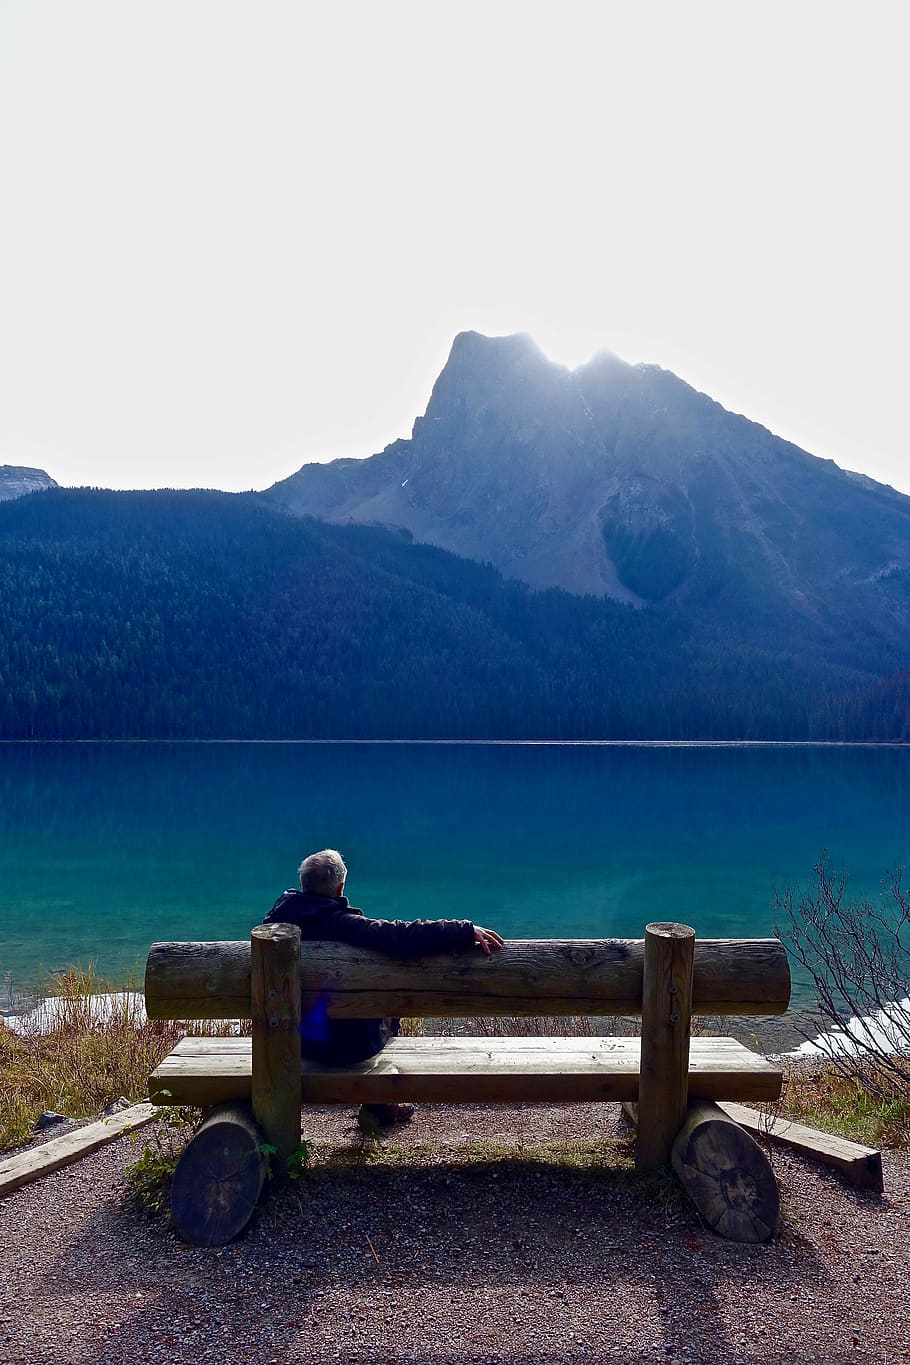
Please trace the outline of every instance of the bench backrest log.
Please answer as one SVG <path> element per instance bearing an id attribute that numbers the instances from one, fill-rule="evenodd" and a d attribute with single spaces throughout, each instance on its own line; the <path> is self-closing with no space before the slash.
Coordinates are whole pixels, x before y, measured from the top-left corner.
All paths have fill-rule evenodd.
<path id="1" fill-rule="evenodd" d="M 645 940 L 602 940 L 509 940 L 505 949 L 488 957 L 476 952 L 404 960 L 331 942 L 303 942 L 300 954 L 300 983 L 304 1013 L 321 999 L 330 1018 L 525 1016 L 634 1016 L 642 1014 Z M 154 943 L 148 957 L 145 983 L 146 1011 L 154 1019 L 223 1019 L 252 1017 L 250 941 Z M 774 1016 L 787 1011 L 790 995 L 790 974 L 785 949 L 777 939 L 697 940 L 692 973 L 692 1013 L 721 1016 Z"/>

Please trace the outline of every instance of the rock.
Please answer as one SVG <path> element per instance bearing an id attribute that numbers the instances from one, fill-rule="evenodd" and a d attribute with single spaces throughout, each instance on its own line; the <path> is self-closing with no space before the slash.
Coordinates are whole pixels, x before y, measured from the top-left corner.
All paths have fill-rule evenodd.
<path id="1" fill-rule="evenodd" d="M 57 482 L 43 470 L 35 468 L 5 465 L 0 465 L 0 501 L 11 500 L 42 489 L 58 487 Z"/>
<path id="2" fill-rule="evenodd" d="M 102 1108 L 100 1116 L 103 1118 L 109 1117 L 127 1108 L 131 1107 L 131 1103 L 126 1097 L 122 1096 Z"/>
<path id="3" fill-rule="evenodd" d="M 34 1126 L 34 1131 L 40 1131 L 58 1124 L 65 1123 L 70 1121 L 68 1117 L 53 1111 L 45 1111 L 41 1113 Z"/>

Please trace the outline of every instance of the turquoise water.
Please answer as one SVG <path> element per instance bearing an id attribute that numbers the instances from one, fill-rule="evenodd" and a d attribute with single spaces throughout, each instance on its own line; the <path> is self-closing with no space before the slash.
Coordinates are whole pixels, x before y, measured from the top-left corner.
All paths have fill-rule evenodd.
<path id="1" fill-rule="evenodd" d="M 94 961 L 104 973 L 120 973 L 141 963 L 153 939 L 242 938 L 294 878 L 301 855 L 326 844 L 342 849 L 350 868 L 348 891 L 353 902 L 381 916 L 466 916 L 511 936 L 638 936 L 649 919 L 690 922 L 701 936 L 762 935 L 773 931 L 773 889 L 806 881 L 823 848 L 848 866 L 855 888 L 875 892 L 884 873 L 910 857 L 910 749 L 866 748 L 471 745 L 0 745 L 0 969 L 23 986 L 64 965 Z"/>

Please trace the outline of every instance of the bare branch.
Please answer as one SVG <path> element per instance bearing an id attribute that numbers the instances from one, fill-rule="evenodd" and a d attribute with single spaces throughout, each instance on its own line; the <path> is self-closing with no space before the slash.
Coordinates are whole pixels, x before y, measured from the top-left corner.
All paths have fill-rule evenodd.
<path id="1" fill-rule="evenodd" d="M 839 1073 L 881 1093 L 910 1085 L 910 899 L 903 886 L 903 867 L 886 875 L 878 905 L 865 898 L 854 901 L 844 899 L 849 877 L 844 869 L 833 869 L 826 850 L 816 864 L 809 888 L 795 892 L 790 888 L 775 895 L 777 933 L 793 957 L 811 975 L 820 1014 L 831 1027 L 831 1037 L 817 1041 Z"/>

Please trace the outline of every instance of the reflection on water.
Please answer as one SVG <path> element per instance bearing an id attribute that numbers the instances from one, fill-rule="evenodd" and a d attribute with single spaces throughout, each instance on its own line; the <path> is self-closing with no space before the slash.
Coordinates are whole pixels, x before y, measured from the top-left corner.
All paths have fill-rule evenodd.
<path id="1" fill-rule="evenodd" d="M 853 887 L 875 892 L 885 870 L 908 859 L 910 750 L 881 748 L 342 745 L 0 745 L 0 968 L 25 981 L 46 970 L 94 958 L 103 971 L 118 972 L 142 960 L 152 939 L 242 937 L 292 881 L 301 854 L 326 844 L 342 848 L 350 868 L 349 895 L 371 913 L 396 916 L 466 916 L 498 928 L 509 937 L 639 935 L 649 919 L 676 919 L 693 924 L 701 937 L 771 933 L 773 888 L 806 880 L 823 847 L 849 866 Z"/>

